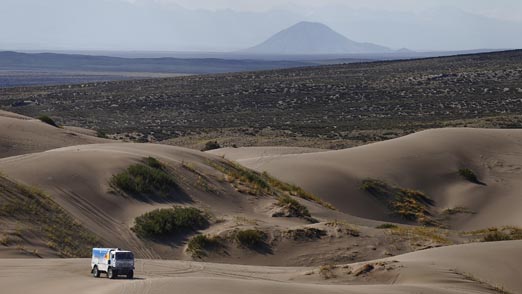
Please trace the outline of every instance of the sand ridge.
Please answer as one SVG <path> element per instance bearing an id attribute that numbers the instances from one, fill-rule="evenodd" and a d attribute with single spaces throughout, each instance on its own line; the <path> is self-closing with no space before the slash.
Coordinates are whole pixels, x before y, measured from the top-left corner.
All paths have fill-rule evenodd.
<path id="1" fill-rule="evenodd" d="M 389 221 L 398 221 L 388 217 L 389 213 L 385 207 L 360 189 L 363 179 L 372 178 L 384 180 L 392 184 L 407 188 L 416 189 L 426 193 L 435 200 L 437 206 L 440 210 L 458 207 L 464 207 L 477 213 L 462 217 L 452 224 L 454 228 L 470 230 L 484 228 L 489 226 L 522 225 L 522 217 L 514 211 L 522 204 L 518 192 L 522 186 L 519 175 L 522 171 L 522 130 L 463 129 L 442 129 L 425 131 L 397 139 L 344 150 L 297 154 L 281 154 L 267 155 L 268 149 L 261 157 L 258 149 L 252 150 L 250 157 L 244 148 L 237 161 L 250 168 L 260 171 L 265 171 L 285 181 L 299 185 L 333 204 L 342 211 L 359 217 Z M 457 173 L 460 168 L 469 168 L 476 172 L 483 185 L 468 182 Z M 233 149 L 212 152 L 230 158 L 236 158 L 237 151 Z"/>
<path id="2" fill-rule="evenodd" d="M 0 158 L 43 151 L 66 146 L 96 143 L 103 143 L 110 142 L 110 140 L 95 137 L 93 132 L 89 132 L 80 128 L 57 128 L 44 123 L 39 120 L 3 111 L 0 114 Z"/>

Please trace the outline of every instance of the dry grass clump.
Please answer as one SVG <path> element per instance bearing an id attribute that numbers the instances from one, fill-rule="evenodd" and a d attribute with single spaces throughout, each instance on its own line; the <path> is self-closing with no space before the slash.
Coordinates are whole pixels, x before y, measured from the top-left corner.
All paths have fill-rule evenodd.
<path id="1" fill-rule="evenodd" d="M 351 236 L 355 237 L 359 237 L 361 233 L 352 225 L 344 221 L 334 220 L 325 223 L 325 226 L 331 227 L 335 228 L 338 233 L 344 233 Z"/>
<path id="2" fill-rule="evenodd" d="M 504 294 L 511 294 L 511 292 L 506 291 L 503 286 L 497 285 L 493 285 L 485 281 L 481 280 L 477 278 L 471 274 L 457 271 L 456 269 L 452 270 L 452 271 L 470 281 L 478 283 L 495 292 L 495 293 Z"/>
<path id="3" fill-rule="evenodd" d="M 242 230 L 235 232 L 235 236 L 234 238 L 235 240 L 240 246 L 248 248 L 254 248 L 263 245 L 265 240 L 267 236 L 264 232 L 257 229 L 249 229 L 245 230 Z"/>
<path id="4" fill-rule="evenodd" d="M 389 207 L 393 214 L 399 216 L 405 220 L 414 221 L 420 224 L 433 226 L 440 225 L 433 217 L 429 209 L 434 205 L 434 201 L 427 195 L 419 191 L 394 186 L 380 180 L 371 179 L 367 179 L 362 182 L 361 189 L 367 192 L 385 203 Z"/>
<path id="5" fill-rule="evenodd" d="M 215 169 L 221 172 L 225 175 L 225 180 L 233 184 L 235 188 L 241 191 L 246 192 L 253 195 L 262 195 L 264 194 L 273 195 L 272 188 L 264 177 L 259 173 L 245 168 L 235 163 L 227 161 L 221 162 L 212 161 L 208 163 Z M 242 187 L 249 190 L 242 191 Z"/>
<path id="6" fill-rule="evenodd" d="M 284 233 L 285 237 L 287 237 L 294 240 L 315 240 L 320 239 L 328 234 L 325 230 L 323 230 L 315 228 L 302 228 L 300 229 L 295 229 L 289 230 Z"/>
<path id="7" fill-rule="evenodd" d="M 469 236 L 473 236 L 480 237 L 480 241 L 485 242 L 509 241 L 512 240 L 522 240 L 522 228 L 511 226 L 505 226 L 500 228 L 494 227 L 482 230 L 473 231 L 464 233 L 464 235 Z"/>
<path id="8" fill-rule="evenodd" d="M 201 258 L 207 255 L 207 251 L 214 249 L 220 245 L 220 238 L 217 236 L 199 235 L 195 235 L 197 236 L 192 237 L 188 243 L 187 248 L 187 252 L 194 258 Z"/>
<path id="9" fill-rule="evenodd" d="M 53 200 L 53 199 L 40 190 L 20 184 L 11 182 L 5 178 L 0 176 L 0 185 L 2 192 L 0 195 L 0 217 L 15 221 L 32 231 L 41 236 L 50 248 L 55 250 L 60 256 L 69 258 L 76 257 L 88 257 L 91 253 L 91 248 L 100 244 L 99 239 L 92 233 L 86 229 L 57 204 Z M 18 227 L 11 235 L 23 239 L 25 230 Z M 12 239 L 9 235 L 5 235 L 2 239 L 1 243 L 5 246 L 10 246 Z"/>
<path id="10" fill-rule="evenodd" d="M 334 265 L 330 264 L 326 264 L 319 267 L 319 274 L 322 278 L 326 280 L 335 278 L 337 277 L 334 271 L 337 267 Z"/>
<path id="11" fill-rule="evenodd" d="M 448 231 L 442 229 L 430 227 L 414 227 L 398 226 L 398 227 L 390 229 L 390 234 L 396 236 L 407 239 L 414 244 L 422 242 L 427 242 L 438 245 L 450 245 L 452 242 L 448 238 Z"/>
<path id="12" fill-rule="evenodd" d="M 254 195 L 263 195 L 263 194 L 275 196 L 288 195 L 298 197 L 321 205 L 329 209 L 336 210 L 333 206 L 316 196 L 303 190 L 303 189 L 297 186 L 280 181 L 266 173 L 260 173 L 248 169 L 236 163 L 228 161 L 218 162 L 212 161 L 208 164 L 225 175 L 225 180 L 233 184 L 238 190 Z"/>
<path id="13" fill-rule="evenodd" d="M 264 172 L 262 176 L 266 177 L 268 181 L 271 186 L 279 189 L 290 194 L 290 195 L 314 202 L 322 206 L 332 210 L 336 210 L 336 208 L 331 204 L 323 200 L 315 195 L 310 193 L 295 185 L 287 183 L 280 181 L 273 177 L 268 174 L 269 173 Z"/>
<path id="14" fill-rule="evenodd" d="M 287 195 L 282 195 L 278 197 L 277 203 L 275 204 L 285 210 L 287 215 L 290 216 L 294 217 L 311 218 L 311 215 L 307 207 L 299 203 L 298 201 Z"/>

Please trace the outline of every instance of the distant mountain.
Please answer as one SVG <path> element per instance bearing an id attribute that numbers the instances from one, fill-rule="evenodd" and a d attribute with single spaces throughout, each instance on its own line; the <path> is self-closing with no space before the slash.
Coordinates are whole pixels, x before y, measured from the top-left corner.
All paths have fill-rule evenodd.
<path id="1" fill-rule="evenodd" d="M 301 54 L 305 55 L 328 54 L 343 54 L 366 53 L 381 53 L 394 52 L 386 47 L 370 43 L 362 43 L 351 40 L 333 30 L 324 24 L 311 22 L 300 22 L 274 35 L 264 42 L 254 47 L 245 50 L 244 52 L 262 54 L 287 54 L 292 55 Z"/>

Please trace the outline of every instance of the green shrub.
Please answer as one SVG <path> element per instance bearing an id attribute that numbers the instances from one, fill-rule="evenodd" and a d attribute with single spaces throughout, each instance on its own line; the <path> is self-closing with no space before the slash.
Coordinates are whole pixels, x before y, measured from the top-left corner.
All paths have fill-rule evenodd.
<path id="1" fill-rule="evenodd" d="M 155 158 L 153 157 L 148 157 L 144 159 L 144 163 L 150 167 L 157 169 L 164 169 L 164 167 L 162 163 Z"/>
<path id="2" fill-rule="evenodd" d="M 216 141 L 207 141 L 203 149 L 200 151 L 207 151 L 212 150 L 219 149 L 221 148 L 220 144 Z"/>
<path id="3" fill-rule="evenodd" d="M 236 242 L 240 245 L 248 248 L 252 248 L 263 244 L 266 237 L 265 233 L 259 230 L 255 229 L 250 229 L 248 230 L 244 230 L 236 232 L 235 238 Z"/>
<path id="4" fill-rule="evenodd" d="M 311 217 L 311 215 L 307 207 L 299 203 L 298 201 L 287 195 L 281 195 L 278 199 L 276 205 L 288 209 L 291 215 L 299 217 Z"/>
<path id="5" fill-rule="evenodd" d="M 96 136 L 100 138 L 108 139 L 108 138 L 107 134 L 103 131 L 102 130 L 99 130 L 96 132 Z"/>
<path id="6" fill-rule="evenodd" d="M 139 194 L 143 193 L 164 192 L 168 192 L 172 189 L 178 187 L 173 177 L 169 174 L 161 163 L 152 157 L 144 158 L 144 164 L 141 163 L 132 165 L 122 172 L 113 176 L 110 181 L 112 185 L 128 193 L 134 193 Z"/>
<path id="7" fill-rule="evenodd" d="M 470 169 L 468 168 L 462 168 L 458 170 L 459 175 L 461 176 L 470 182 L 475 183 L 480 183 L 480 182 L 478 178 L 474 172 Z"/>
<path id="8" fill-rule="evenodd" d="M 39 116 L 38 119 L 43 122 L 47 124 L 55 127 L 59 127 L 55 122 L 53 119 L 46 115 L 41 115 L 43 116 Z"/>
<path id="9" fill-rule="evenodd" d="M 173 207 L 175 208 L 158 209 L 148 212 L 136 218 L 134 226 L 132 229 L 139 237 L 162 237 L 167 235 L 179 233 L 186 230 L 194 230 L 202 228 L 208 225 L 208 221 L 206 216 L 200 209 L 189 207 Z"/>
<path id="10" fill-rule="evenodd" d="M 219 246 L 219 237 L 210 237 L 206 235 L 197 235 L 190 239 L 188 243 L 187 250 L 191 255 L 192 257 L 196 258 L 200 258 L 206 255 L 206 251 Z"/>
<path id="11" fill-rule="evenodd" d="M 378 229 L 394 229 L 398 227 L 397 225 L 393 224 L 385 223 L 387 224 L 382 224 L 376 227 Z"/>

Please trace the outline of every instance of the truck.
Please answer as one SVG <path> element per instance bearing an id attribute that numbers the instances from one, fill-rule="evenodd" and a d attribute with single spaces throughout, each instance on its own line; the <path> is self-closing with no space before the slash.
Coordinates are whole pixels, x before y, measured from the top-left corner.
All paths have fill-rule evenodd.
<path id="1" fill-rule="evenodd" d="M 118 248 L 92 248 L 91 271 L 92 277 L 99 278 L 101 273 L 106 273 L 108 279 L 114 279 L 121 275 L 125 275 L 129 279 L 133 279 L 134 275 L 135 263 L 133 253 L 130 251 L 122 250 Z"/>

